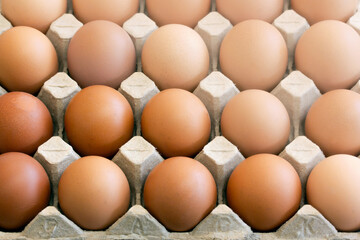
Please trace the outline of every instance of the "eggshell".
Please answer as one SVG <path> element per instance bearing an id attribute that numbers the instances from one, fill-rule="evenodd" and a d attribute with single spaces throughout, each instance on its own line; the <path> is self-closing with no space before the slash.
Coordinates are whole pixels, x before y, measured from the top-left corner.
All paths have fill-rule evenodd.
<path id="1" fill-rule="evenodd" d="M 54 75 L 58 69 L 58 61 L 56 51 L 54 47 L 48 38 L 38 30 L 29 27 L 19 26 L 10 29 L 0 35 L 0 84 L 9 91 L 24 91 L 33 94 L 37 93 L 40 89 L 45 81 Z"/>
<path id="2" fill-rule="evenodd" d="M 320 21 L 327 20 L 337 20 L 345 22 L 353 15 L 354 15 L 357 9 L 358 5 L 358 0 L 315 0 L 317 1 L 311 0 L 291 0 L 291 6 L 295 11 L 301 15 L 306 18 L 310 25 L 314 24 Z"/>
<path id="3" fill-rule="evenodd" d="M 288 53 L 285 41 L 280 32 L 272 25 L 266 22 L 259 20 L 247 20 L 236 25 L 226 35 L 221 45 L 219 59 L 221 70 L 224 74 L 232 80 L 240 90 L 253 89 L 260 89 L 270 91 L 278 84 L 285 74 L 288 58 Z"/>
<path id="4" fill-rule="evenodd" d="M 69 44 L 67 56 L 69 73 L 82 88 L 93 85 L 106 85 L 118 89 L 122 81 L 131 75 L 135 71 L 136 59 L 135 48 L 128 34 L 119 26 L 113 22 L 102 20 L 96 20 L 86 24 L 78 30 L 72 39 Z"/>
<path id="5" fill-rule="evenodd" d="M 260 153 L 270 153 L 277 154 L 284 148 L 287 143 L 290 131 L 290 120 L 286 109 L 282 103 L 274 96 L 262 90 L 247 90 L 238 94 L 228 102 L 223 111 L 221 118 L 221 127 L 222 135 L 238 147 L 241 152 L 244 156 L 249 156 Z"/>
<path id="6" fill-rule="evenodd" d="M 65 215 L 83 229 L 94 230 L 99 230 L 107 228 L 112 224 L 126 212 L 128 208 L 130 200 L 130 188 L 125 175 L 119 167 L 113 162 L 100 156 L 89 156 L 81 158 L 70 164 L 61 177 L 59 183 L 58 189 L 59 203 L 62 210 Z"/>
<path id="7" fill-rule="evenodd" d="M 30 155 L 34 154 L 38 147 L 52 136 L 53 130 L 53 125 L 50 113 L 44 104 L 37 98 L 29 94 L 21 92 L 11 92 L 0 96 L 0 153 L 11 152 L 22 152 Z"/>
<path id="8" fill-rule="evenodd" d="M 67 6 L 67 0 L 8 0 L 1 0 L 1 13 L 11 22 L 13 26 L 27 26 L 35 28 L 44 33 L 46 33 L 50 26 L 53 21 L 60 17 L 66 12 Z"/>
<path id="9" fill-rule="evenodd" d="M 305 124 L 305 132 L 307 137 L 319 146 L 326 156 L 343 153 L 343 154 L 358 155 L 360 154 L 360 96 L 358 93 L 348 90 L 340 89 L 331 91 L 321 96 L 311 107 L 306 117 Z"/>
<path id="10" fill-rule="evenodd" d="M 142 59 L 141 57 L 143 71 L 148 77 L 152 79 L 160 90 L 171 88 L 179 88 L 191 91 L 195 90 L 200 81 L 207 76 L 209 69 L 209 54 L 206 45 L 198 33 L 197 33 L 192 29 L 183 25 L 175 24 L 169 24 L 154 31 L 145 42 L 142 52 Z"/>
<path id="11" fill-rule="evenodd" d="M 133 128 L 134 124 L 133 113 L 130 105 L 122 94 L 115 90 L 107 86 L 95 85 L 82 90 L 73 97 L 68 106 L 65 113 L 65 130 L 70 143 L 79 154 L 84 155 L 98 155 L 106 157 L 110 157 L 116 153 L 122 145 L 128 141 L 132 136 Z"/>
<path id="12" fill-rule="evenodd" d="M 29 223 L 39 212 L 47 206 L 50 198 L 50 183 L 47 174 L 40 164 L 34 159 L 26 154 L 14 152 L 10 152 L 0 155 L 0 215 L 0 228 L 11 231 L 19 230 Z"/>
<path id="13" fill-rule="evenodd" d="M 146 105 L 143 111 L 141 119 L 142 134 L 144 138 L 154 145 L 161 154 L 166 157 L 181 156 L 192 156 L 198 153 L 208 141 L 210 136 L 211 124 L 210 118 L 207 110 L 204 104 L 193 94 L 187 91 L 179 89 L 169 89 L 161 92 L 154 96 Z"/>
<path id="14" fill-rule="evenodd" d="M 238 165 L 230 176 L 227 187 L 227 200 L 229 205 L 239 217 L 255 230 L 265 231 L 269 231 L 281 225 L 287 220 L 295 214 L 299 207 L 301 196 L 301 183 L 298 175 L 295 169 L 285 160 L 275 155 L 267 154 L 257 154 L 246 159 Z"/>
<path id="15" fill-rule="evenodd" d="M 174 157 L 166 160 L 157 165 L 150 173 L 147 178 L 144 187 L 144 204 L 146 209 L 169 230 L 174 231 L 188 231 L 193 228 L 212 211 L 216 204 L 217 191 L 215 182 L 211 174 L 207 168 L 199 162 L 193 159 L 185 157 Z"/>
<path id="16" fill-rule="evenodd" d="M 75 16 L 83 23 L 87 23 L 91 21 L 98 20 L 106 20 L 111 21 L 121 26 L 127 20 L 137 12 L 139 7 L 139 0 L 104 0 L 100 1 L 96 0 L 72 0 L 73 7 Z"/>
<path id="17" fill-rule="evenodd" d="M 265 21 L 271 23 L 282 13 L 283 9 L 284 1 L 282 0 L 216 0 L 216 7 L 218 12 L 231 21 L 232 24 L 235 25 L 240 22 L 251 19 L 257 19 Z"/>
<path id="18" fill-rule="evenodd" d="M 295 54 L 295 60 L 296 68 L 308 77 L 312 79 L 321 92 L 325 92 L 341 88 L 351 88 L 360 79 L 360 65 L 357 63 L 360 62 L 360 36 L 352 27 L 342 22 L 334 20 L 326 20 L 313 25 L 302 35 L 297 44 Z"/>
<path id="19" fill-rule="evenodd" d="M 328 220 L 340 231 L 358 231 L 360 228 L 360 208 L 359 204 L 360 200 L 360 160 L 356 157 L 348 155 L 340 154 L 331 156 L 323 160 L 314 168 L 309 176 L 307 183 L 307 199 L 309 203 L 322 213 L 324 217 Z"/>
<path id="20" fill-rule="evenodd" d="M 196 26 L 199 21 L 209 13 L 211 4 L 211 0 L 155 0 L 146 0 L 146 7 L 148 14 L 151 19 L 155 21 L 158 26 L 162 26 L 168 24 L 182 24 L 192 28 Z"/>

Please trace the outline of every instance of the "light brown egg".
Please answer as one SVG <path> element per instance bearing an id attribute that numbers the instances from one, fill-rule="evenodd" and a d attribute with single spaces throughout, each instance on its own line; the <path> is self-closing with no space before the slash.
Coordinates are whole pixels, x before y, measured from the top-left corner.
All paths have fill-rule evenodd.
<path id="1" fill-rule="evenodd" d="M 165 157 L 182 156 L 193 156 L 199 152 L 205 145 L 208 141 L 210 136 L 211 124 L 210 118 L 207 109 L 200 99 L 193 94 L 187 91 L 179 89 L 169 89 L 161 92 L 156 95 L 146 104 L 141 117 L 142 136 L 156 147 L 159 152 Z"/>
<path id="2" fill-rule="evenodd" d="M 17 27 L 14 27 L 0 35 L 0 84 L 9 91 L 24 91 L 33 94 L 37 93 L 40 89 L 45 81 L 54 75 L 58 70 L 58 61 L 56 51 L 54 47 L 48 38 L 38 30 L 28 27 L 21 26 Z"/>
<path id="3" fill-rule="evenodd" d="M 136 59 L 135 48 L 132 41 L 126 31 L 116 24 L 112 22 L 103 20 L 98 20 L 87 23 L 79 29 L 70 42 L 67 55 L 69 72 L 71 76 L 82 88 L 94 85 L 106 85 L 118 89 L 122 81 L 131 75 L 135 71 Z"/>
<path id="4" fill-rule="evenodd" d="M 306 117 L 305 124 L 305 132 L 307 137 L 319 146 L 326 156 L 344 153 L 342 154 L 359 155 L 360 153 L 360 96 L 358 93 L 348 90 L 340 89 L 331 91 L 321 96 L 311 107 Z"/>
<path id="5" fill-rule="evenodd" d="M 17 230 L 18 231 L 31 221 L 37 214 L 47 206 L 50 198 L 50 183 L 47 174 L 41 165 L 33 158 L 25 154 L 16 152 L 10 152 L 0 155 L 0 215 L 0 229 L 3 229 L 11 231 Z"/>
<path id="6" fill-rule="evenodd" d="M 228 102 L 223 111 L 221 119 L 221 127 L 222 135 L 238 147 L 241 153 L 245 156 L 249 156 L 260 153 L 269 153 L 278 154 L 284 148 L 287 143 L 290 131 L 290 121 L 289 116 L 285 107 L 276 97 L 269 93 L 261 90 L 247 90 L 238 94 Z"/>
<path id="7" fill-rule="evenodd" d="M 151 19 L 155 21 L 158 26 L 162 26 L 168 24 L 182 24 L 192 28 L 196 26 L 199 21 L 209 13 L 211 4 L 211 0 L 150 0 L 146 0 L 146 7 L 148 14 Z"/>
<path id="8" fill-rule="evenodd" d="M 21 92 L 11 92 L 0 96 L 0 153 L 11 152 L 22 152 L 31 155 L 35 153 L 38 147 L 52 136 L 53 132 L 53 122 L 50 113 L 45 105 L 37 98 L 29 94 Z"/>
<path id="9" fill-rule="evenodd" d="M 307 183 L 307 201 L 315 208 L 340 231 L 358 231 L 360 228 L 360 193 L 360 158 L 348 155 L 341 154 L 331 156 L 323 160 L 318 164 L 314 168 L 309 176 Z"/>
<path id="10" fill-rule="evenodd" d="M 102 157 L 96 156 L 87 156 L 79 159 L 69 165 L 60 178 L 58 189 L 59 202 L 61 209 L 65 215 L 83 229 L 92 230 L 101 230 L 107 228 L 122 216 L 128 210 L 130 199 L 130 188 L 126 177 L 122 170 L 113 162 Z"/>
<path id="11" fill-rule="evenodd" d="M 247 20 L 236 25 L 226 35 L 221 45 L 219 59 L 221 70 L 224 74 L 232 80 L 240 90 L 253 89 L 260 89 L 270 91 L 280 82 L 284 75 L 287 67 L 288 55 L 286 43 L 280 32 L 272 25 L 266 22 L 259 20 Z"/>
<path id="12" fill-rule="evenodd" d="M 357 63 L 360 62 L 360 36 L 352 27 L 342 22 L 334 20 L 326 20 L 313 25 L 302 35 L 297 44 L 295 54 L 295 60 L 296 68 L 314 81 L 319 90 L 323 93 L 332 90 L 342 88 L 351 88 L 360 78 L 360 65 Z"/>
<path id="13" fill-rule="evenodd" d="M 206 167 L 199 162 L 193 159 L 185 157 L 174 157 L 166 160 L 157 165 L 150 173 L 147 178 L 144 187 L 144 205 L 147 210 L 170 231 L 188 231 L 193 228 L 212 211 L 216 204 L 216 198 L 217 194 L 216 185 L 212 175 Z"/>
<path id="14" fill-rule="evenodd" d="M 86 88 L 77 93 L 70 102 L 65 113 L 65 130 L 70 143 L 79 154 L 84 155 L 98 155 L 106 157 L 110 157 L 116 153 L 122 145 L 128 141 L 132 137 L 134 122 L 132 109 L 130 105 L 121 93 L 107 86 L 95 85 Z"/>
<path id="15" fill-rule="evenodd" d="M 231 21 L 232 24 L 235 25 L 240 22 L 251 19 L 257 19 L 265 21 L 271 23 L 282 13 L 283 9 L 284 1 L 282 0 L 216 0 L 216 8 L 218 12 Z"/>
<path id="16" fill-rule="evenodd" d="M 301 184 L 300 179 L 296 171 L 289 162 L 278 156 L 269 154 L 257 154 L 246 159 L 237 166 L 230 176 L 227 187 L 227 202 L 234 212 L 238 214 L 241 219 L 251 227 L 260 231 L 269 231 L 281 225 L 296 213 L 299 207 L 301 198 Z"/>
<path id="17" fill-rule="evenodd" d="M 35 28 L 44 33 L 46 33 L 50 26 L 53 21 L 60 17 L 66 12 L 67 6 L 67 0 L 8 0 L 1 0 L 1 13 L 11 22 L 13 26 L 27 26 Z"/>
<path id="18" fill-rule="evenodd" d="M 314 24 L 320 21 L 327 20 L 337 20 L 345 22 L 353 15 L 354 15 L 357 9 L 358 5 L 358 0 L 315 0 L 317 1 L 311 0 L 291 0 L 291 6 L 295 11 L 301 15 L 306 18 L 310 25 Z"/>
<path id="19" fill-rule="evenodd" d="M 197 33 L 192 29 L 183 25 L 175 24 L 171 24 L 159 28 L 153 32 L 145 42 L 142 52 L 142 59 L 141 57 L 143 71 L 148 77 L 152 79 L 160 90 L 171 88 L 179 88 L 191 91 L 195 90 L 200 81 L 207 76 L 209 69 L 209 54 L 206 45 L 198 33 Z"/>
<path id="20" fill-rule="evenodd" d="M 95 0 L 72 0 L 74 14 L 83 24 L 96 20 L 106 20 L 111 21 L 121 26 L 127 20 L 137 12 L 139 8 L 139 0 L 101 0 L 103 1 Z"/>

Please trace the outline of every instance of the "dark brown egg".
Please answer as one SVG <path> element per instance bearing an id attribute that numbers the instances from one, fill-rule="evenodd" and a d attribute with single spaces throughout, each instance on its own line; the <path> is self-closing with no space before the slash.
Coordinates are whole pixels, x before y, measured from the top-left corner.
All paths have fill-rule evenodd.
<path id="1" fill-rule="evenodd" d="M 0 96 L 0 153 L 11 152 L 22 152 L 30 155 L 34 154 L 38 147 L 52 136 L 53 132 L 53 122 L 50 113 L 45 105 L 37 98 L 27 93 L 21 92 L 12 92 Z"/>
<path id="2" fill-rule="evenodd" d="M 65 113 L 65 130 L 70 143 L 79 154 L 84 155 L 97 155 L 107 157 L 114 155 L 122 145 L 130 139 L 132 135 L 134 124 L 133 113 L 130 105 L 122 94 L 114 89 L 106 86 L 96 85 L 83 89 L 73 97 L 68 106 Z"/>
<path id="3" fill-rule="evenodd" d="M 14 152 L 11 152 L 0 155 L 0 228 L 7 230 L 18 230 L 22 228 L 27 224 L 43 209 L 47 206 L 50 198 L 50 183 L 47 174 L 41 165 L 34 159 L 26 154 Z"/>
<path id="4" fill-rule="evenodd" d="M 144 188 L 144 203 L 147 210 L 168 229 L 172 231 L 187 231 L 193 228 L 205 217 L 210 213 L 215 206 L 217 193 L 215 182 L 212 175 L 206 167 L 199 162 L 193 159 L 185 157 L 173 157 L 162 162 L 155 167 L 148 176 Z"/>
<path id="5" fill-rule="evenodd" d="M 65 215 L 83 229 L 94 230 L 99 230 L 107 228 L 112 224 L 126 212 L 129 206 L 130 198 L 130 188 L 126 176 L 118 166 L 113 162 L 102 157 L 94 156 L 87 156 L 79 159 L 72 163 L 64 172 L 59 182 L 58 193 L 60 206 Z"/>

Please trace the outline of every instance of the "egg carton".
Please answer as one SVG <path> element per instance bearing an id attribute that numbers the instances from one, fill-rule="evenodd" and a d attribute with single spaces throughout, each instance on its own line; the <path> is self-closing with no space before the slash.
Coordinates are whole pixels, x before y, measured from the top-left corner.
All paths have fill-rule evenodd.
<path id="1" fill-rule="evenodd" d="M 208 110 L 211 118 L 211 132 L 210 141 L 195 158 L 207 167 L 214 177 L 218 192 L 216 208 L 191 231 L 182 233 L 170 232 L 153 217 L 149 213 L 144 207 L 142 192 L 145 181 L 150 171 L 159 163 L 164 160 L 154 147 L 141 136 L 141 113 L 147 102 L 159 91 L 154 82 L 141 72 L 141 53 L 142 47 L 147 38 L 158 26 L 146 15 L 145 0 L 141 0 L 139 12 L 124 23 L 123 27 L 129 34 L 136 48 L 137 60 L 137 71 L 122 83 L 119 90 L 129 102 L 133 110 L 135 122 L 134 135 L 127 143 L 122 146 L 112 160 L 123 170 L 129 182 L 131 193 L 130 207 L 126 214 L 104 231 L 84 231 L 62 214 L 58 201 L 57 188 L 60 177 L 66 168 L 74 161 L 80 157 L 68 143 L 64 129 L 64 115 L 67 105 L 75 94 L 81 90 L 77 83 L 67 74 L 66 51 L 71 38 L 82 25 L 72 14 L 71 4 L 68 12 L 52 23 L 47 35 L 56 48 L 60 65 L 59 72 L 44 84 L 38 96 L 50 110 L 54 125 L 54 136 L 40 146 L 34 156 L 42 165 L 48 174 L 51 184 L 52 192 L 49 206 L 39 213 L 25 228 L 22 232 L 0 232 L 0 239 L 250 239 L 360 239 L 360 232 L 347 233 L 339 232 L 315 209 L 306 203 L 304 194 L 307 179 L 313 167 L 325 157 L 319 147 L 304 136 L 304 120 L 311 105 L 321 94 L 312 81 L 294 68 L 293 60 L 296 43 L 309 26 L 305 19 L 289 8 L 289 2 L 285 0 L 284 11 L 273 23 L 281 33 L 286 41 L 289 54 L 288 68 L 283 80 L 270 92 L 281 100 L 289 113 L 291 124 L 291 132 L 287 146 L 279 155 L 291 163 L 300 176 L 303 193 L 299 210 L 294 216 L 275 231 L 266 233 L 255 232 L 238 217 L 226 204 L 226 185 L 230 175 L 234 169 L 244 158 L 237 148 L 221 135 L 220 120 L 222 111 L 227 102 L 239 92 L 234 83 L 220 72 L 218 60 L 220 44 L 225 35 L 232 27 L 231 22 L 215 11 L 211 12 L 199 22 L 195 29 L 205 41 L 210 54 L 210 74 L 200 82 L 194 92 L 202 101 Z M 360 33 L 360 14 L 356 13 L 347 23 Z M 0 34 L 11 27 L 10 22 L 0 15 Z M 360 93 L 360 81 L 351 89 Z M 0 87 L 0 95 L 7 92 Z M 215 10 L 214 0 L 211 9 Z"/>

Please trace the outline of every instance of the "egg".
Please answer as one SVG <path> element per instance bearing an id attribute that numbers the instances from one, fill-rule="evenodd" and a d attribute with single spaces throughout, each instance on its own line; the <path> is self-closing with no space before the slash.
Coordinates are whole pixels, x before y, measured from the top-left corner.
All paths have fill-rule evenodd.
<path id="1" fill-rule="evenodd" d="M 339 20 L 345 22 L 353 15 L 354 15 L 357 9 L 358 5 L 358 0 L 315 0 L 317 1 L 309 0 L 291 0 L 291 6 L 295 11 L 301 15 L 306 18 L 310 25 L 314 24 L 320 21 L 327 20 Z"/>
<path id="2" fill-rule="evenodd" d="M 50 183 L 47 174 L 41 165 L 33 158 L 25 154 L 16 152 L 8 152 L 0 155 L 0 215 L 0 229 L 4 229 L 10 231 L 18 231 L 26 225 L 42 210 L 47 206 L 50 199 Z"/>
<path id="3" fill-rule="evenodd" d="M 1 11 L 2 15 L 10 21 L 13 26 L 27 26 L 35 28 L 44 33 L 46 33 L 50 26 L 53 21 L 65 14 L 67 7 L 67 0 L 7 0 L 1 0 Z"/>
<path id="4" fill-rule="evenodd" d="M 302 35 L 297 44 L 295 52 L 295 60 L 296 68 L 314 81 L 319 90 L 324 93 L 331 90 L 342 88 L 351 88 L 360 79 L 360 65 L 356 63 L 360 62 L 360 36 L 352 27 L 342 22 L 334 20 L 325 20 L 313 25 Z"/>
<path id="5" fill-rule="evenodd" d="M 31 155 L 35 153 L 38 147 L 52 136 L 53 132 L 53 122 L 50 113 L 44 104 L 37 98 L 29 94 L 21 92 L 11 92 L 0 96 L 0 153 L 11 152 L 22 152 Z"/>
<path id="6" fill-rule="evenodd" d="M 283 9 L 284 1 L 282 0 L 216 0 L 216 7 L 218 12 L 231 21 L 232 24 L 234 25 L 240 22 L 251 19 L 257 19 L 265 21 L 271 23 L 282 13 Z"/>
<path id="7" fill-rule="evenodd" d="M 238 147 L 241 152 L 244 156 L 249 156 L 260 153 L 269 153 L 278 154 L 286 146 L 290 132 L 290 120 L 286 109 L 282 103 L 274 96 L 267 92 L 260 90 L 246 90 L 238 94 L 227 103 L 222 113 L 221 120 L 221 127 L 222 135 Z"/>
<path id="8" fill-rule="evenodd" d="M 0 35 L 0 84 L 9 91 L 22 91 L 35 94 L 39 91 L 45 81 L 54 75 L 58 70 L 58 61 L 56 51 L 54 47 L 48 38 L 38 30 L 29 27 L 19 26 L 10 29 Z"/>
<path id="9" fill-rule="evenodd" d="M 130 105 L 122 94 L 114 89 L 106 86 L 99 85 L 95 85 L 83 89 L 73 97 L 66 110 L 64 120 L 66 133 L 70 143 L 79 154 L 84 155 L 98 155 L 106 157 L 111 157 L 118 151 L 120 147 L 132 137 L 134 122 L 133 113 Z"/>
<path id="10" fill-rule="evenodd" d="M 211 0 L 155 0 L 146 0 L 146 7 L 148 14 L 151 19 L 155 21 L 158 26 L 162 26 L 168 24 L 182 24 L 192 28 L 196 26 L 199 21 L 209 13 L 211 4 Z"/>
<path id="11" fill-rule="evenodd" d="M 343 154 L 358 155 L 360 154 L 360 96 L 358 93 L 348 90 L 340 89 L 331 91 L 323 95 L 315 101 L 309 110 L 305 122 L 305 133 L 307 137 L 319 146 L 326 156 L 343 153 Z"/>
<path id="12" fill-rule="evenodd" d="M 67 55 L 68 65 L 68 69 L 71 76 L 82 88 L 94 85 L 106 85 L 118 89 L 122 81 L 131 75 L 135 71 L 136 59 L 135 48 L 131 39 L 124 29 L 112 22 L 103 20 L 97 20 L 88 23 L 79 29 L 71 40 L 69 44 Z"/>
<path id="13" fill-rule="evenodd" d="M 112 224 L 126 212 L 129 206 L 130 200 L 130 187 L 125 175 L 121 169 L 113 162 L 105 158 L 97 156 L 86 156 L 75 161 L 67 167 L 60 179 L 58 187 L 59 204 L 64 214 L 71 220 L 83 229 L 92 230 L 99 230 L 107 228 Z"/>
<path id="14" fill-rule="evenodd" d="M 74 15 L 83 23 L 87 23 L 91 21 L 98 20 L 106 20 L 111 21 L 121 26 L 127 20 L 137 12 L 139 8 L 139 0 L 104 0 L 100 1 L 96 0 L 72 0 Z"/>
<path id="15" fill-rule="evenodd" d="M 157 148 L 157 149 L 164 157 L 183 156 L 192 156 L 198 153 L 207 143 L 210 137 L 211 123 L 208 111 L 200 99 L 190 92 L 180 89 L 167 89 L 154 96 L 145 106 L 141 118 L 141 122 L 142 136 Z"/>
<path id="16" fill-rule="evenodd" d="M 229 179 L 227 187 L 227 200 L 228 204 L 239 217 L 252 228 L 259 231 L 269 231 L 278 227 L 295 214 L 299 207 L 301 198 L 301 186 L 300 179 L 296 171 L 290 163 L 278 156 L 270 154 L 257 154 L 246 159 L 239 164 L 232 173 Z"/>
<path id="17" fill-rule="evenodd" d="M 307 201 L 314 207 L 329 221 L 333 224 L 338 231 L 358 231 L 360 228 L 360 208 L 359 204 L 360 198 L 360 174 L 360 162 L 359 158 L 352 156 L 343 154 L 339 154 L 328 157 L 317 164 L 310 174 L 307 183 Z"/>
<path id="18" fill-rule="evenodd" d="M 280 82 L 284 75 L 287 67 L 288 55 L 287 47 L 284 39 L 279 31 L 272 25 L 266 22 L 259 20 L 247 20 L 236 25 L 227 33 L 220 47 L 219 60 L 222 73 L 232 80 L 240 90 L 253 89 L 258 89 L 270 91 Z"/>
<path id="19" fill-rule="evenodd" d="M 199 162 L 193 159 L 185 157 L 172 157 L 160 163 L 151 171 L 146 180 L 144 187 L 144 205 L 147 210 L 170 231 L 188 231 L 193 228 L 212 211 L 216 204 L 216 198 L 217 194 L 216 185 L 212 175 L 206 167 Z"/>
<path id="20" fill-rule="evenodd" d="M 206 45 L 198 33 L 197 33 L 192 29 L 183 25 L 177 24 L 170 24 L 159 28 L 150 35 L 146 41 L 143 47 L 141 60 L 143 72 L 150 78 L 152 79 L 160 90 L 171 88 L 179 88 L 191 91 L 195 90 L 200 81 L 207 76 L 209 69 L 209 54 Z"/>

